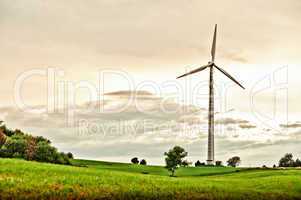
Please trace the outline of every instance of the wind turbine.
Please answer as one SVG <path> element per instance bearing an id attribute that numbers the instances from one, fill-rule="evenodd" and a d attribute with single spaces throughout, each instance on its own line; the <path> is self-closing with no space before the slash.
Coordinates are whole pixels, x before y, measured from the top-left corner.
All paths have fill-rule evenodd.
<path id="1" fill-rule="evenodd" d="M 214 67 L 218 70 L 241 87 L 241 88 L 245 89 L 239 82 L 234 79 L 231 75 L 221 68 L 216 65 L 215 62 L 216 43 L 217 25 L 215 25 L 214 35 L 213 40 L 211 51 L 211 61 L 209 61 L 207 65 L 202 66 L 189 72 L 178 77 L 176 79 L 181 78 L 201 71 L 207 69 L 205 68 L 210 68 L 209 90 L 209 100 L 208 121 L 208 151 L 207 164 L 209 165 L 213 165 L 214 163 L 214 96 L 213 79 Z"/>

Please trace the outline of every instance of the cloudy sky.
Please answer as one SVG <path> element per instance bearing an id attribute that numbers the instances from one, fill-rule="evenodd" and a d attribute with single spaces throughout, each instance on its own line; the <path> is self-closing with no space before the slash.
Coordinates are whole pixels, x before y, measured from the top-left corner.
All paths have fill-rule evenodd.
<path id="1" fill-rule="evenodd" d="M 283 153 L 291 152 L 300 157 L 301 128 L 300 83 L 299 75 L 301 71 L 300 31 L 301 5 L 300 0 L 278 1 L 256 1 L 233 0 L 224 2 L 196 0 L 186 1 L 171 0 L 161 1 L 121 0 L 84 1 L 0 0 L 0 66 L 1 70 L 0 99 L 0 116 L 12 128 L 21 128 L 33 134 L 48 136 L 61 150 L 74 152 L 77 157 L 121 161 L 127 161 L 134 156 L 144 157 L 152 164 L 163 164 L 162 153 L 174 145 L 183 145 L 189 152 L 189 160 L 206 160 L 207 124 L 208 71 L 180 80 L 174 80 L 177 76 L 207 62 L 210 58 L 210 49 L 214 24 L 218 24 L 217 53 L 216 63 L 237 78 L 247 89 L 242 90 L 221 74 L 215 72 L 216 106 L 216 159 L 224 160 L 233 155 L 241 155 L 244 165 L 274 164 Z"/>

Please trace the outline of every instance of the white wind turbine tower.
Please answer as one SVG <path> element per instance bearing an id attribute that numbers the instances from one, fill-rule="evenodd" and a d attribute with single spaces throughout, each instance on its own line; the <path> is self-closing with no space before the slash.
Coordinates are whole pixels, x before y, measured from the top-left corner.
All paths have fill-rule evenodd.
<path id="1" fill-rule="evenodd" d="M 211 61 L 209 61 L 207 65 L 202 66 L 189 72 L 178 77 L 176 78 L 179 78 L 192 74 L 199 72 L 209 67 L 210 69 L 209 90 L 209 100 L 208 121 L 208 151 L 207 164 L 209 165 L 213 165 L 214 163 L 214 97 L 213 78 L 214 68 L 218 69 L 221 72 L 237 84 L 242 88 L 245 89 L 239 82 L 234 79 L 231 75 L 221 68 L 216 65 L 215 62 L 216 41 L 217 26 L 216 24 L 215 27 L 213 41 L 211 50 L 211 54 L 212 58 Z"/>

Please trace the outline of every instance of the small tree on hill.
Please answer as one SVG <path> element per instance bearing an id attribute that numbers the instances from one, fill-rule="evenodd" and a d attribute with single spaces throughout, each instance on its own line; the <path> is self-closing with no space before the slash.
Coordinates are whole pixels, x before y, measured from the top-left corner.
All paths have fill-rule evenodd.
<path id="1" fill-rule="evenodd" d="M 145 159 L 143 159 L 140 161 L 140 165 L 147 165 L 147 163 Z"/>
<path id="2" fill-rule="evenodd" d="M 138 158 L 136 157 L 135 157 L 131 159 L 131 163 L 136 164 L 140 163 L 139 162 Z"/>
<path id="3" fill-rule="evenodd" d="M 235 167 L 239 165 L 241 162 L 240 157 L 236 156 L 235 156 L 231 158 L 227 161 L 229 167 L 230 166 Z"/>
<path id="4" fill-rule="evenodd" d="M 183 160 L 188 154 L 183 148 L 179 146 L 175 146 L 174 148 L 169 150 L 169 151 L 164 153 L 165 157 L 166 156 L 165 160 L 166 164 L 166 168 L 170 171 L 171 171 L 171 176 L 174 176 L 175 171 L 181 164 L 182 166 Z"/>

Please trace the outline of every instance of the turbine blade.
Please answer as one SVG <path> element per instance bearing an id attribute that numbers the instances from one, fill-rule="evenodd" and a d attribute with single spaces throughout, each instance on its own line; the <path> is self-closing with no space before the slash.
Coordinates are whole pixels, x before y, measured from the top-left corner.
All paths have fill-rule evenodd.
<path id="1" fill-rule="evenodd" d="M 216 23 L 215 27 L 213 41 L 211 51 L 212 61 L 213 63 L 215 59 L 216 45 L 216 39 L 217 29 L 217 25 Z"/>
<path id="2" fill-rule="evenodd" d="M 238 81 L 234 79 L 231 75 L 221 68 L 217 67 L 219 66 L 214 65 L 216 68 L 229 78 L 237 84 L 242 88 L 245 89 Z"/>
<path id="3" fill-rule="evenodd" d="M 199 72 L 205 69 L 209 66 L 211 65 L 204 65 L 206 66 L 202 66 L 189 72 L 182 75 L 176 78 L 178 79 L 191 74 Z"/>

